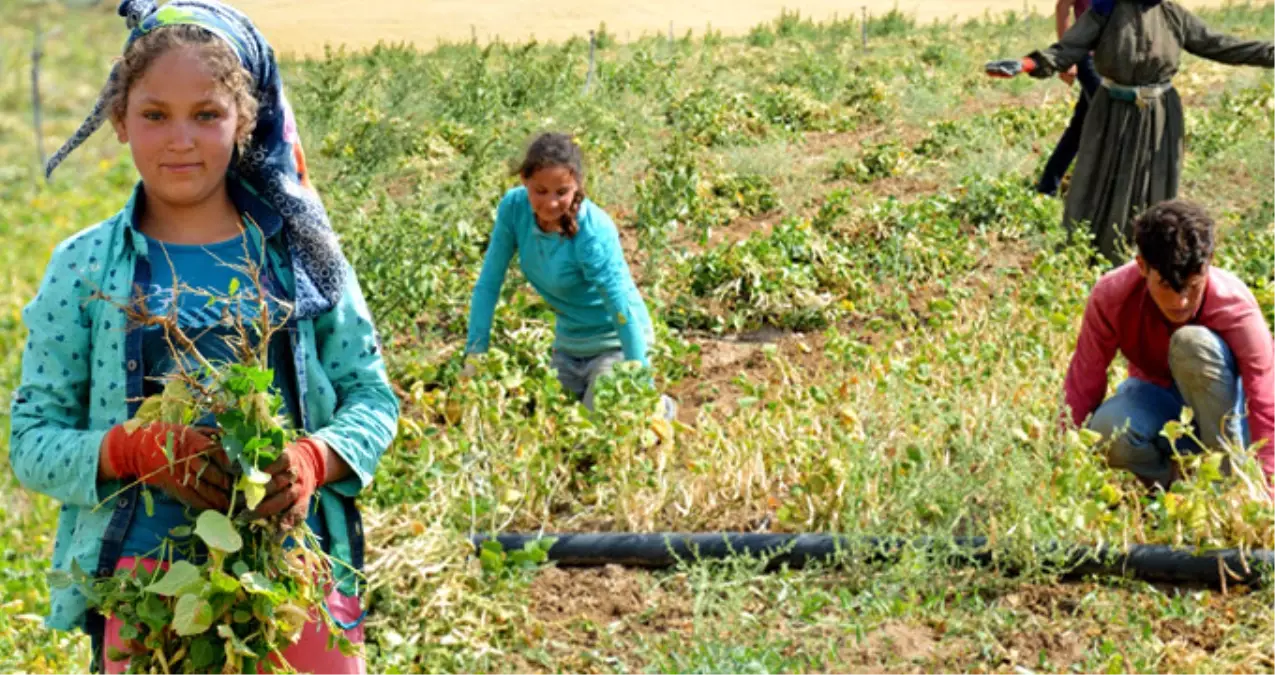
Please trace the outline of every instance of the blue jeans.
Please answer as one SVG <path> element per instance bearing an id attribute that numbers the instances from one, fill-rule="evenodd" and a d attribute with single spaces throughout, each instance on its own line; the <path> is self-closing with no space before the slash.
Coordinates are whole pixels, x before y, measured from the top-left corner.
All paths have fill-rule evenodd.
<path id="1" fill-rule="evenodd" d="M 625 360 L 622 350 L 614 350 L 591 356 L 583 357 L 568 354 L 556 348 L 552 354 L 551 365 L 557 372 L 558 378 L 563 387 L 574 394 L 590 410 L 594 410 L 594 398 L 597 381 L 611 372 L 614 367 Z M 675 418 L 677 410 L 677 404 L 667 396 L 662 396 L 666 419 L 671 420 Z"/>
<path id="2" fill-rule="evenodd" d="M 1091 418 L 1088 426 L 1112 441 L 1106 458 L 1111 466 L 1131 471 L 1146 481 L 1167 487 L 1173 476 L 1172 451 L 1169 441 L 1159 434 L 1166 422 L 1179 419 L 1183 407 L 1192 407 L 1194 432 L 1206 448 L 1218 448 L 1224 443 L 1247 446 L 1249 439 L 1243 389 L 1233 353 L 1218 335 L 1201 326 L 1183 326 L 1170 339 L 1169 362 L 1174 384 L 1169 389 L 1135 378 L 1126 379 L 1111 397 L 1104 401 Z M 1179 453 L 1198 453 L 1203 448 L 1185 436 L 1175 443 Z"/>
<path id="3" fill-rule="evenodd" d="M 1067 171 L 1071 165 L 1079 149 L 1083 126 L 1090 102 L 1101 83 L 1101 78 L 1094 68 L 1092 56 L 1088 56 L 1077 65 L 1077 78 L 1082 86 L 1082 91 L 1073 110 L 1073 114 L 1069 123 L 1048 161 L 1037 186 L 1037 192 L 1051 196 L 1056 194 Z"/>

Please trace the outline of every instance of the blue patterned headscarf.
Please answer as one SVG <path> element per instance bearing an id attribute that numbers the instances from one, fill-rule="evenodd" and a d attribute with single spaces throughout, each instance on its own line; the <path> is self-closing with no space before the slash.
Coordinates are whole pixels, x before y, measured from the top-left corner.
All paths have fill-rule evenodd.
<path id="1" fill-rule="evenodd" d="M 342 295 L 348 267 L 318 194 L 302 185 L 292 148 L 298 141 L 295 122 L 283 92 L 277 62 L 269 44 L 247 17 L 235 9 L 214 0 L 174 0 L 159 8 L 153 0 L 123 0 L 117 9 L 131 30 L 124 51 L 138 39 L 153 30 L 172 25 L 194 25 L 209 31 L 231 46 L 254 81 L 259 107 L 256 126 L 236 168 L 243 180 L 280 214 L 291 255 L 296 289 L 294 314 L 299 318 L 313 317 L 334 307 Z M 107 83 L 94 108 L 73 136 L 52 156 L 46 167 L 46 176 L 105 122 L 107 102 L 118 80 L 119 65 L 113 66 Z"/>

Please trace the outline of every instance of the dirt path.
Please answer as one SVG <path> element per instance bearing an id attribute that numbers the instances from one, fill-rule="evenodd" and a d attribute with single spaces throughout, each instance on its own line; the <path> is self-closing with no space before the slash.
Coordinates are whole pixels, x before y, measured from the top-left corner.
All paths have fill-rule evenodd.
<path id="1" fill-rule="evenodd" d="M 925 23 L 938 19 L 978 17 L 987 12 L 1021 11 L 1026 4 L 1039 14 L 1051 15 L 1055 3 L 1049 0 L 860 0 L 853 2 L 825 0 L 685 0 L 681 2 L 633 2 L 629 0 L 563 0 L 553 3 L 530 3 L 513 0 L 381 0 L 353 4 L 347 0 L 236 0 L 235 5 L 253 18 L 280 52 L 320 54 L 325 43 L 367 48 L 379 41 L 413 43 L 426 49 L 439 41 L 467 41 L 475 33 L 481 43 L 497 37 L 507 41 L 521 41 L 533 36 L 541 40 L 561 40 L 581 35 L 605 22 L 610 33 L 622 40 L 648 33 L 666 33 L 671 20 L 679 37 L 690 28 L 700 35 L 708 25 L 729 35 L 745 33 L 756 24 L 776 18 L 784 7 L 820 21 L 859 13 L 865 4 L 870 14 L 881 16 L 895 7 Z M 1191 8 L 1223 4 L 1218 0 L 1187 0 L 1184 4 Z"/>

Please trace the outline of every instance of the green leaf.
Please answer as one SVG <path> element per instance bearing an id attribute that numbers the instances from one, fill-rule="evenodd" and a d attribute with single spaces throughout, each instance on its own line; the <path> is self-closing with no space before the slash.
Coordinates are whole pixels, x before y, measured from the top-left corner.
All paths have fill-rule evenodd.
<path id="1" fill-rule="evenodd" d="M 165 602 L 159 595 L 147 594 L 136 607 L 138 618 L 155 632 L 163 630 L 170 622 L 172 614 Z"/>
<path id="2" fill-rule="evenodd" d="M 192 641 L 190 647 L 190 659 L 194 672 L 215 672 L 219 670 L 211 667 L 217 663 L 221 654 L 218 644 L 211 635 L 203 635 Z"/>
<path id="3" fill-rule="evenodd" d="M 240 560 L 233 563 L 231 569 L 235 576 L 241 576 L 248 573 L 250 570 L 249 566 L 244 561 Z"/>
<path id="4" fill-rule="evenodd" d="M 142 489 L 141 491 L 145 512 L 148 518 L 154 518 L 154 501 L 152 493 L 147 489 Z"/>
<path id="5" fill-rule="evenodd" d="M 177 635 L 182 636 L 189 636 L 198 635 L 206 631 L 212 625 L 213 615 L 211 605 L 205 600 L 193 594 L 188 594 L 180 596 L 175 607 L 172 625 Z"/>
<path id="6" fill-rule="evenodd" d="M 239 656 L 247 658 L 257 658 L 258 655 L 245 644 L 234 632 L 231 626 L 223 624 L 217 627 L 217 634 L 226 641 L 230 648 L 231 652 Z"/>
<path id="7" fill-rule="evenodd" d="M 241 283 L 239 277 L 233 277 L 229 283 L 228 294 L 233 296 L 240 289 Z"/>
<path id="8" fill-rule="evenodd" d="M 252 381 L 240 373 L 241 368 L 232 367 L 232 371 L 236 374 L 225 380 L 225 388 L 233 394 L 237 396 L 244 396 L 252 392 Z"/>
<path id="9" fill-rule="evenodd" d="M 140 634 L 139 628 L 131 623 L 126 623 L 121 626 L 118 634 L 120 639 L 125 641 L 134 640 L 138 638 Z"/>
<path id="10" fill-rule="evenodd" d="M 270 445 L 272 441 L 268 438 L 257 437 L 248 441 L 245 445 L 244 450 L 247 455 L 255 455 L 257 451 Z"/>
<path id="11" fill-rule="evenodd" d="M 238 435 L 230 431 L 227 427 L 223 426 L 224 432 L 220 440 L 220 444 L 227 454 L 228 459 L 232 462 L 242 461 L 243 456 L 244 446 Z"/>
<path id="12" fill-rule="evenodd" d="M 211 548 L 228 553 L 234 553 L 241 549 L 243 544 L 242 538 L 236 530 L 232 522 L 226 515 L 216 511 L 209 510 L 201 513 L 196 522 L 195 533 Z"/>
<path id="13" fill-rule="evenodd" d="M 168 431 L 165 437 L 165 442 L 162 447 L 163 453 L 171 466 L 174 461 L 174 456 L 173 451 L 175 440 L 174 432 Z"/>
<path id="14" fill-rule="evenodd" d="M 263 575 L 257 572 L 247 572 L 239 577 L 239 581 L 246 592 L 254 594 L 269 595 L 275 593 L 275 585 L 267 578 Z"/>
<path id="15" fill-rule="evenodd" d="M 1176 441 L 1186 434 L 1186 428 L 1182 423 L 1176 420 L 1167 421 L 1159 434 L 1172 442 Z"/>
<path id="16" fill-rule="evenodd" d="M 232 374 L 231 380 L 236 380 L 237 394 L 244 395 L 253 392 L 266 393 L 274 379 L 273 369 L 262 369 L 245 366 L 241 364 L 233 364 L 231 368 Z M 246 383 L 248 390 L 241 390 Z"/>
<path id="17" fill-rule="evenodd" d="M 89 577 L 79 564 L 77 558 L 72 558 L 70 565 L 70 573 L 73 580 L 77 583 L 83 584 L 89 581 Z"/>
<path id="18" fill-rule="evenodd" d="M 179 595 L 202 583 L 202 577 L 199 568 L 187 561 L 182 560 L 174 563 L 161 579 L 147 586 L 142 590 L 162 596 L 174 596 Z"/>
<path id="19" fill-rule="evenodd" d="M 47 575 L 47 582 L 52 589 L 62 590 L 70 587 L 75 583 L 71 573 L 65 570 L 52 570 Z"/>
<path id="20" fill-rule="evenodd" d="M 190 536 L 193 532 L 193 528 L 188 525 L 181 525 L 170 529 L 169 534 L 171 538 L 185 538 Z"/>
<path id="21" fill-rule="evenodd" d="M 240 588 L 239 581 L 235 578 L 218 569 L 213 569 L 210 574 L 210 580 L 213 590 L 218 593 L 233 593 Z"/>
<path id="22" fill-rule="evenodd" d="M 502 555 L 489 550 L 484 547 L 479 556 L 481 566 L 486 572 L 493 573 L 499 572 L 504 566 Z"/>
<path id="23" fill-rule="evenodd" d="M 1220 481 L 1223 477 L 1221 471 L 1221 467 L 1224 456 L 1222 453 L 1209 453 L 1200 466 L 1199 476 L 1198 480 L 1205 483 Z"/>
<path id="24" fill-rule="evenodd" d="M 499 554 L 503 552 L 503 548 L 501 544 L 498 540 L 489 538 L 483 541 L 481 547 L 483 551 L 488 551 Z"/>

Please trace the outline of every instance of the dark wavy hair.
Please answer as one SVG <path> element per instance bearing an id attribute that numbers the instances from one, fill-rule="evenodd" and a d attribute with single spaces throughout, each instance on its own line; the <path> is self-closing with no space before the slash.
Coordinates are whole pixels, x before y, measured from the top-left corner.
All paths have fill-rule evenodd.
<path id="1" fill-rule="evenodd" d="M 569 238 L 573 238 L 579 230 L 577 217 L 579 209 L 585 197 L 583 155 L 581 150 L 570 135 L 553 132 L 539 134 L 529 145 L 517 172 L 524 180 L 529 179 L 538 171 L 545 168 L 565 167 L 572 173 L 577 182 L 578 187 L 571 205 L 562 217 L 560 224 L 564 235 Z"/>
<path id="2" fill-rule="evenodd" d="M 1202 206 L 1188 201 L 1170 200 L 1151 206 L 1134 221 L 1134 237 L 1139 254 L 1175 291 L 1181 292 L 1190 277 L 1202 271 L 1211 261 L 1214 251 L 1215 223 Z"/>

